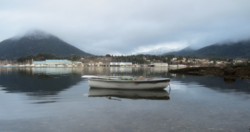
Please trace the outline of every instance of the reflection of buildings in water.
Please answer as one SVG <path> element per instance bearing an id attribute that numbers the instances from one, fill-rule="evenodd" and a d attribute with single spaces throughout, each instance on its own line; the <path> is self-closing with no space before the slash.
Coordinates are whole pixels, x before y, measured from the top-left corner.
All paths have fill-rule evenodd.
<path id="1" fill-rule="evenodd" d="M 73 71 L 72 70 L 71 68 L 54 68 L 52 67 L 44 68 L 36 67 L 38 68 L 33 68 L 33 72 L 34 74 L 38 74 L 53 75 L 60 75 L 69 74 Z"/>
<path id="2" fill-rule="evenodd" d="M 13 68 L 5 67 L 1 67 L 0 70 L 0 76 L 1 74 L 5 74 L 12 73 L 13 72 Z"/>
<path id="3" fill-rule="evenodd" d="M 130 67 L 84 67 L 83 70 L 83 74 L 86 75 L 109 75 L 117 73 L 132 73 L 132 68 Z"/>
<path id="4" fill-rule="evenodd" d="M 137 72 L 138 71 L 142 68 L 138 67 L 133 67 L 133 71 Z"/>
<path id="5" fill-rule="evenodd" d="M 81 74 L 81 76 L 83 72 L 81 67 L 77 68 L 72 68 L 72 73 L 74 73 Z"/>
<path id="6" fill-rule="evenodd" d="M 3 70 L 0 70 L 0 74 L 4 72 L 11 72 L 16 70 L 25 72 L 33 74 L 37 74 L 54 75 L 61 75 L 75 73 L 88 75 L 87 74 L 97 75 L 95 74 L 105 75 L 109 75 L 117 73 L 132 73 L 137 72 L 142 75 L 159 73 L 163 73 L 168 71 L 168 68 L 166 67 L 150 67 L 145 68 L 135 67 L 92 67 L 76 68 L 52 67 L 34 67 L 30 68 L 25 67 L 21 68 L 0 68 Z"/>
<path id="7" fill-rule="evenodd" d="M 104 72 L 104 68 L 100 67 L 96 67 L 95 69 L 94 67 L 94 71 L 99 73 L 103 73 Z M 92 68 L 93 68 L 93 67 L 92 66 Z"/>
<path id="8" fill-rule="evenodd" d="M 124 69 L 119 69 L 119 67 L 111 67 L 113 68 L 109 70 L 111 70 L 111 73 L 116 73 L 114 72 L 119 73 L 119 72 L 122 73 L 129 73 L 131 76 L 131 74 L 137 76 L 146 76 L 159 74 L 161 77 L 163 74 L 167 74 L 168 72 L 168 68 L 166 67 L 124 67 Z"/>
<path id="9" fill-rule="evenodd" d="M 90 72 L 95 72 L 97 68 L 98 67 L 88 67 L 84 69 L 88 69 L 89 72 L 92 73 Z"/>
<path id="10" fill-rule="evenodd" d="M 174 77 L 176 77 L 176 74 L 171 74 L 173 73 L 169 74 Z"/>
<path id="11" fill-rule="evenodd" d="M 34 67 L 36 68 L 32 68 L 33 72 L 33 74 L 38 74 L 53 75 L 63 75 L 75 73 L 81 74 L 82 73 L 82 69 L 80 68 L 64 68 L 48 67 L 44 68 L 40 67 Z"/>
<path id="12" fill-rule="evenodd" d="M 83 74 L 86 75 L 104 75 L 109 74 L 109 73 L 106 67 L 85 67 L 81 70 L 83 70 Z"/>
<path id="13" fill-rule="evenodd" d="M 50 72 L 50 70 L 42 68 L 44 69 L 28 68 L 20 68 L 4 69 L 0 68 L 1 73 L 0 78 L 0 84 L 3 88 L 2 90 L 9 92 L 25 93 L 25 94 L 36 98 L 37 97 L 43 97 L 49 95 L 54 95 L 58 93 L 59 92 L 71 87 L 71 86 L 75 85 L 79 82 L 82 81 L 81 75 L 72 73 L 75 72 L 79 73 L 78 69 L 74 69 L 68 68 L 72 70 L 72 72 L 64 71 L 66 72 Z M 39 74 L 34 74 L 33 69 L 36 69 L 35 72 Z M 67 75 L 63 76 L 61 76 L 62 74 L 66 74 L 67 73 Z M 59 76 L 55 77 L 54 75 L 59 75 Z"/>
<path id="14" fill-rule="evenodd" d="M 108 97 L 108 99 L 112 99 L 112 97 L 122 98 L 135 99 L 140 99 L 157 100 L 168 100 L 170 99 L 169 94 L 166 90 L 124 90 L 106 89 L 90 88 L 89 91 L 89 97 Z"/>
<path id="15" fill-rule="evenodd" d="M 166 67 L 147 67 L 149 68 L 145 68 L 146 75 L 147 74 L 153 74 L 158 73 L 156 74 L 160 73 L 163 73 L 168 72 L 168 68 Z"/>
<path id="16" fill-rule="evenodd" d="M 174 67 L 169 67 L 170 70 L 180 69 L 182 68 Z"/>
<path id="17" fill-rule="evenodd" d="M 150 69 L 155 73 L 160 73 L 167 72 L 168 71 L 168 67 L 155 67 Z"/>
<path id="18" fill-rule="evenodd" d="M 88 67 L 78 68 L 70 67 L 72 68 L 56 67 L 24 67 L 20 68 L 0 68 L 0 74 L 5 73 L 9 73 L 15 71 L 17 71 L 30 74 L 35 74 L 54 75 L 65 75 L 75 73 L 73 74 L 90 75 L 124 75 L 122 74 L 137 76 L 147 76 L 151 74 L 153 75 L 160 74 L 161 74 L 162 77 L 162 73 L 167 73 L 168 69 L 165 67 L 147 67 L 143 68 L 139 67 Z"/>
<path id="19" fill-rule="evenodd" d="M 14 72 L 20 72 L 28 74 L 36 74 L 53 75 L 60 75 L 73 74 L 71 73 L 78 74 L 82 74 L 82 68 L 65 68 L 61 67 L 63 68 L 49 67 L 23 67 L 21 68 L 0 68 L 0 74 L 6 74 Z"/>
<path id="20" fill-rule="evenodd" d="M 3 74 L 7 75 L 5 74 L 13 73 L 19 71 L 27 73 L 32 74 L 33 72 L 32 68 L 28 68 L 22 67 L 18 68 L 20 67 L 7 67 L 5 68 L 0 68 L 0 75 Z"/>
<path id="21" fill-rule="evenodd" d="M 132 73 L 132 67 L 110 67 L 110 72 L 113 73 Z"/>
<path id="22" fill-rule="evenodd" d="M 138 67 L 85 67 L 81 68 L 77 67 L 66 68 L 62 67 L 21 67 L 23 68 L 18 67 L 16 68 L 0 68 L 0 74 L 5 74 L 17 71 L 25 74 L 36 75 L 66 75 L 70 74 L 87 75 L 101 75 L 118 76 L 122 75 L 129 76 L 141 76 L 150 77 L 158 75 L 160 77 L 164 76 L 168 76 L 168 69 L 165 67 L 142 67 L 144 68 Z"/>

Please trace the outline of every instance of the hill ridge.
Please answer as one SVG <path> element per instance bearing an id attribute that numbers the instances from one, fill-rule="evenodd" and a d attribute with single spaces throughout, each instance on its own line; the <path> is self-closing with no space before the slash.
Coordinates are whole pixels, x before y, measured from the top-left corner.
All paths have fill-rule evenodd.
<path id="1" fill-rule="evenodd" d="M 22 36 L 9 38 L 0 42 L 0 58 L 3 59 L 14 60 L 18 58 L 23 56 L 34 55 L 41 53 L 46 53 L 61 57 L 73 55 L 77 55 L 86 56 L 91 55 L 87 53 L 64 41 L 58 37 L 48 33 L 38 30 L 33 30 L 35 31 L 30 31 L 25 34 Z"/>
<path id="2" fill-rule="evenodd" d="M 196 50 L 192 50 L 186 51 L 185 48 L 181 50 L 176 52 L 172 52 L 166 53 L 163 55 L 170 54 L 188 56 L 192 56 L 217 57 L 235 58 L 250 58 L 250 39 L 248 40 L 243 40 L 236 42 L 218 43 L 207 46 L 204 47 Z"/>

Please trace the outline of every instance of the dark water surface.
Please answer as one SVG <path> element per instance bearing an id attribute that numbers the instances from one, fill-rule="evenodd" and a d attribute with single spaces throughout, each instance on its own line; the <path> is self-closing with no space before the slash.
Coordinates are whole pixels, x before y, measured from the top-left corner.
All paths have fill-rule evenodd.
<path id="1" fill-rule="evenodd" d="M 176 132 L 249 132 L 250 122 L 250 80 L 237 80 L 232 84 L 228 84 L 221 78 L 210 76 L 193 76 L 169 74 L 167 68 L 0 68 L 0 132 L 133 132 L 137 131 L 146 132 L 166 132 L 164 131 Z M 168 87 L 160 91 L 114 91 L 90 89 L 87 80 L 80 77 L 84 74 L 105 75 L 125 75 L 138 76 L 143 75 L 149 77 L 167 77 L 171 78 L 171 91 Z M 94 91 L 97 97 L 89 97 Z M 106 96 L 107 93 L 112 93 L 113 96 Z"/>

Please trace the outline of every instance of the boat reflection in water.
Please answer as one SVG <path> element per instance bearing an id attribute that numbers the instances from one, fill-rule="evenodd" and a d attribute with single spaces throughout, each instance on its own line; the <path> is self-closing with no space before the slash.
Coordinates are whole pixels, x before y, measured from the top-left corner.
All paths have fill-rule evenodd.
<path id="1" fill-rule="evenodd" d="M 121 98 L 134 99 L 139 99 L 156 100 L 170 100 L 169 93 L 165 90 L 124 90 L 118 89 L 120 90 L 112 89 L 104 89 L 94 88 L 90 88 L 88 97 L 105 97 L 109 99 L 116 100 L 121 100 L 112 98 L 113 97 Z"/>

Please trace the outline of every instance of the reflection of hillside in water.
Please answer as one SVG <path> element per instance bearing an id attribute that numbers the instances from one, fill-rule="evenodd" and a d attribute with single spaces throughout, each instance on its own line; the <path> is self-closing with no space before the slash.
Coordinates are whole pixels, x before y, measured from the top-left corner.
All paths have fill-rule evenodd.
<path id="1" fill-rule="evenodd" d="M 193 83 L 198 83 L 198 85 L 202 85 L 206 87 L 211 88 L 211 89 L 223 92 L 232 92 L 230 91 L 237 92 L 242 92 L 250 94 L 250 80 L 243 80 L 237 79 L 234 83 L 230 84 L 225 83 L 223 78 L 216 77 L 212 76 L 200 76 L 184 75 L 176 74 L 176 77 L 171 79 L 174 81 L 179 81 L 186 84 Z"/>
<path id="2" fill-rule="evenodd" d="M 61 91 L 71 87 L 71 86 L 75 85 L 82 80 L 81 77 L 81 72 L 71 71 L 70 73 L 69 71 L 65 72 L 64 70 L 59 68 L 52 72 L 49 72 L 53 69 L 47 69 L 49 70 L 44 69 L 30 68 L 0 68 L 0 85 L 4 88 L 2 89 L 8 92 L 23 92 L 27 94 L 27 95 L 36 96 L 54 95 Z"/>

